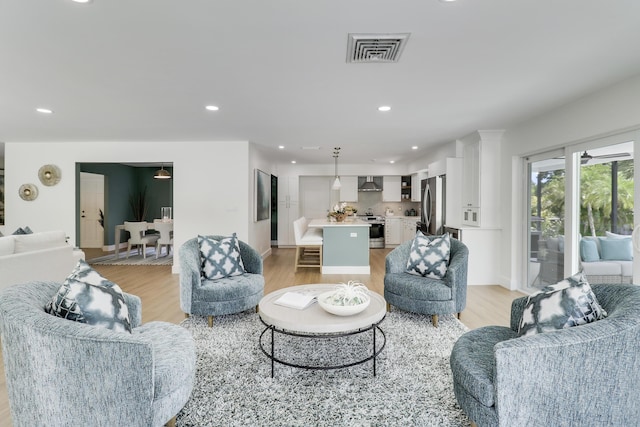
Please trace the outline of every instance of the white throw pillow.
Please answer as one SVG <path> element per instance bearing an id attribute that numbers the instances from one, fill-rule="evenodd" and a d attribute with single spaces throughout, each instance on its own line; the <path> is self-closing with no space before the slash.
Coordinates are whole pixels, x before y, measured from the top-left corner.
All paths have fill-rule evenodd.
<path id="1" fill-rule="evenodd" d="M 445 277 L 449 263 L 451 242 L 449 234 L 431 238 L 425 236 L 422 232 L 418 231 L 412 244 L 410 254 L 407 263 L 406 272 L 412 274 L 430 278 L 441 279 Z"/>
<path id="2" fill-rule="evenodd" d="M 198 236 L 198 240 L 201 258 L 201 274 L 205 279 L 214 280 L 246 273 L 240 253 L 239 243 L 235 232 L 232 236 L 217 240 L 207 236 Z"/>
<path id="3" fill-rule="evenodd" d="M 120 332 L 132 332 L 131 324 L 127 305 L 120 287 L 102 276 L 83 260 L 79 260 L 79 262 L 49 303 L 45 307 L 46 312 L 55 316 L 78 322 L 105 328 Z"/>
<path id="4" fill-rule="evenodd" d="M 518 336 L 532 335 L 582 325 L 603 319 L 608 315 L 601 306 L 582 272 L 551 285 L 547 286 L 540 291 L 529 296 L 525 305 L 519 324 Z"/>

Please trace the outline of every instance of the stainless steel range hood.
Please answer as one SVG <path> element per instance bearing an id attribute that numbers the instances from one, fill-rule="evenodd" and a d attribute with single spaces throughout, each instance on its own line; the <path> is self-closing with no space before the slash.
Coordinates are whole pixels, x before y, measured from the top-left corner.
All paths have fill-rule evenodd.
<path id="1" fill-rule="evenodd" d="M 365 192 L 380 192 L 383 190 L 382 187 L 377 184 L 374 180 L 373 176 L 367 176 L 364 183 L 359 187 L 358 191 Z"/>

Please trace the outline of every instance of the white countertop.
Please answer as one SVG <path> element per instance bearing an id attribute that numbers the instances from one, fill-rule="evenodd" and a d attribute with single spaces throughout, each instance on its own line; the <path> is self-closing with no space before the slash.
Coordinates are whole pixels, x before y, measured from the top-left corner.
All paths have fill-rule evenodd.
<path id="1" fill-rule="evenodd" d="M 331 221 L 325 218 L 321 219 L 313 219 L 309 222 L 308 227 L 313 228 L 338 227 L 343 227 L 347 226 L 352 227 L 370 227 L 372 224 L 357 218 L 349 217 L 342 222 Z"/>
<path id="2" fill-rule="evenodd" d="M 391 219 L 395 218 L 404 219 L 415 219 L 416 221 L 420 221 L 420 216 L 415 215 L 411 216 L 401 215 L 388 215 L 390 216 L 385 216 L 386 219 Z"/>

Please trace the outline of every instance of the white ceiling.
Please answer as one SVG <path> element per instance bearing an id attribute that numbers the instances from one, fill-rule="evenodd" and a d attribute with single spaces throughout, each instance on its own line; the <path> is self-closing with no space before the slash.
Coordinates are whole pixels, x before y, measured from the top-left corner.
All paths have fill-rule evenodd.
<path id="1" fill-rule="evenodd" d="M 85 5 L 66 0 L 2 0 L 0 6 L 0 141 L 71 141 L 248 140 L 275 150 L 280 143 L 287 148 L 278 153 L 283 162 L 294 159 L 301 163 L 332 163 L 332 147 L 342 146 L 341 163 L 407 161 L 417 154 L 409 147 L 418 145 L 420 156 L 431 146 L 447 142 L 476 130 L 504 128 L 626 78 L 640 74 L 640 0 L 459 0 L 453 3 L 436 0 L 226 0 L 95 0 Z M 406 33 L 411 35 L 398 63 L 356 64 L 345 63 L 348 33 Z M 35 113 L 36 106 L 54 109 L 52 116 Z M 207 104 L 220 105 L 218 113 L 203 110 Z M 379 105 L 391 105 L 388 114 L 376 111 Z M 306 146 L 321 146 L 320 151 L 300 149 Z"/>

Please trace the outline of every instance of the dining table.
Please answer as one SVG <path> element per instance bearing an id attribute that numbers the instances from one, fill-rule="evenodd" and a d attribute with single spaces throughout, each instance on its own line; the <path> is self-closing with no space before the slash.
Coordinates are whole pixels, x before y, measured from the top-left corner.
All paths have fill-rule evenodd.
<path id="1" fill-rule="evenodd" d="M 119 257 L 120 244 L 122 243 L 121 238 L 122 231 L 126 230 L 125 229 L 125 224 L 119 224 L 114 227 L 115 231 L 114 243 L 115 247 L 114 255 L 117 260 Z M 161 220 L 157 220 L 153 222 L 147 222 L 148 228 L 150 230 L 154 230 L 156 222 L 164 222 Z M 173 223 L 173 220 L 168 222 Z"/>

